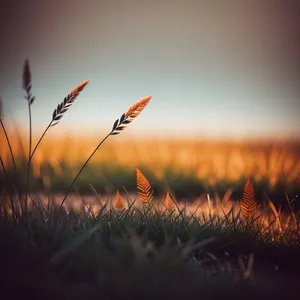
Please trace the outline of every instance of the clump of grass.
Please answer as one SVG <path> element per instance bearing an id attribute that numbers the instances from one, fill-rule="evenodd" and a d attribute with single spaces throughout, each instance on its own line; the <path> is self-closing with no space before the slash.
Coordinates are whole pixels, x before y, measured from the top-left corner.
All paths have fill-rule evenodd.
<path id="1" fill-rule="evenodd" d="M 247 291 L 265 291 L 274 289 L 278 292 L 280 286 L 292 288 L 293 279 L 286 279 L 286 271 L 290 272 L 295 265 L 298 271 L 300 266 L 297 259 L 300 253 L 299 243 L 293 243 L 288 247 L 279 241 L 273 242 L 268 238 L 268 234 L 262 235 L 258 224 L 254 223 L 250 225 L 241 217 L 232 222 L 229 218 L 212 217 L 205 221 L 194 215 L 187 215 L 185 209 L 177 208 L 176 201 L 172 199 L 176 207 L 173 214 L 165 213 L 164 205 L 159 209 L 158 203 L 151 213 L 147 211 L 142 213 L 131 204 L 127 209 L 118 191 L 113 208 L 109 208 L 109 199 L 105 201 L 101 209 L 97 213 L 82 209 L 78 212 L 55 206 L 51 208 L 44 206 L 40 200 L 36 199 L 37 207 L 33 206 L 30 211 L 27 227 L 19 221 L 18 226 L 13 226 L 9 214 L 0 213 L 0 235 L 1 249 L 10 249 L 2 258 L 14 265 L 14 281 L 26 273 L 26 277 L 37 280 L 34 284 L 50 288 L 54 278 L 62 284 L 56 291 L 68 289 L 70 285 L 84 283 L 86 290 L 92 290 L 95 297 L 102 295 L 103 287 L 107 288 L 105 294 L 115 297 L 141 297 L 142 291 L 152 296 L 184 294 L 188 296 L 203 294 L 216 295 L 216 291 L 222 291 L 228 295 L 236 291 L 236 296 L 240 296 Z M 23 257 L 26 253 L 26 264 L 13 264 L 15 257 Z M 9 269 L 1 268 L 0 273 L 3 278 L 11 278 Z M 42 276 L 36 277 L 39 268 L 44 271 Z M 27 265 L 29 262 L 35 266 L 31 268 Z M 276 271 L 275 266 L 281 271 Z M 33 284 L 28 281 L 28 286 Z"/>

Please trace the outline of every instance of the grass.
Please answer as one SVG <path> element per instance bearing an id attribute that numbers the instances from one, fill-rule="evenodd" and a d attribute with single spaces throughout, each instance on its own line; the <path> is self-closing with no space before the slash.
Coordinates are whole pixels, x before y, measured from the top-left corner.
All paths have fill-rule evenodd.
<path id="1" fill-rule="evenodd" d="M 270 142 L 252 143 L 248 142 L 240 143 L 236 142 L 172 141 L 167 139 L 163 141 L 155 140 L 150 141 L 134 140 L 129 143 L 125 140 L 126 133 L 122 140 L 115 139 L 107 140 L 93 158 L 77 180 L 77 186 L 82 193 L 89 193 L 88 184 L 92 184 L 102 193 L 115 191 L 125 185 L 128 190 L 134 190 L 135 167 L 139 168 L 149 177 L 157 192 L 166 192 L 165 186 L 171 189 L 178 199 L 188 196 L 194 198 L 205 192 L 216 192 L 222 197 L 229 188 L 234 188 L 233 197 L 241 196 L 243 186 L 247 178 L 251 175 L 256 192 L 263 199 L 265 191 L 275 204 L 285 197 L 285 192 L 292 196 L 300 193 L 300 169 L 299 142 Z M 76 173 L 90 153 L 92 148 L 99 142 L 94 138 L 81 138 L 67 139 L 66 137 L 52 136 L 44 140 L 40 145 L 32 159 L 32 189 L 36 191 L 44 189 L 48 177 L 50 187 L 54 190 L 65 191 Z M 11 132 L 11 142 L 16 158 L 21 157 L 20 147 L 17 136 Z M 8 169 L 11 162 L 9 150 L 7 146 L 3 144 L 2 152 L 5 165 Z M 27 148 L 28 144 L 22 137 L 23 145 Z M 56 145 L 55 150 L 51 145 Z M 126 147 L 126 151 L 122 150 Z"/>
<path id="2" fill-rule="evenodd" d="M 128 196 L 129 208 L 119 194 L 111 207 L 110 199 L 104 203 L 98 212 L 88 209 L 88 204 L 84 209 L 76 211 L 65 209 L 61 210 L 52 203 L 48 207 L 35 198 L 37 207 L 33 206 L 29 211 L 27 226 L 23 216 L 17 216 L 15 223 L 10 214 L 2 211 L 0 222 L 1 256 L 1 270 L 3 290 L 8 292 L 9 287 L 14 287 L 11 292 L 18 288 L 38 297 L 57 299 L 95 299 L 100 296 L 106 299 L 114 299 L 122 297 L 130 297 L 137 299 L 142 296 L 148 299 L 159 296 L 170 296 L 176 299 L 189 296 L 194 297 L 201 295 L 205 299 L 226 295 L 236 296 L 251 295 L 260 297 L 265 293 L 270 296 L 282 292 L 295 292 L 294 284 L 299 278 L 299 232 L 288 242 L 277 232 L 262 232 L 260 222 L 250 222 L 240 214 L 232 221 L 230 212 L 224 217 L 219 217 L 213 214 L 208 219 L 186 214 L 185 209 L 177 208 L 175 202 L 166 209 L 162 202 L 158 210 L 158 204 L 150 209 L 145 208 L 142 201 L 138 204 Z"/>
<path id="3" fill-rule="evenodd" d="M 140 167 L 134 170 L 135 184 L 138 190 L 138 197 L 132 197 L 125 188 L 125 194 L 117 191 L 115 198 L 100 199 L 96 187 L 89 185 L 95 195 L 93 201 L 87 201 L 78 192 L 81 208 L 76 208 L 71 193 L 81 173 L 95 153 L 109 136 L 118 134 L 141 113 L 152 97 L 143 98 L 127 110 L 113 125 L 111 130 L 92 152 L 77 173 L 65 192 L 59 199 L 50 193 L 46 198 L 31 192 L 31 164 L 36 151 L 47 131 L 58 123 L 88 83 L 86 81 L 74 88 L 54 111 L 50 123 L 32 151 L 31 132 L 28 160 L 21 160 L 17 169 L 17 162 L 10 171 L 1 155 L 1 164 L 3 171 L 3 181 L 0 192 L 0 260 L 1 296 L 14 300 L 19 292 L 30 299 L 148 299 L 168 297 L 175 299 L 192 298 L 213 299 L 227 297 L 242 297 L 247 299 L 285 296 L 298 292 L 295 284 L 299 278 L 300 233 L 299 228 L 299 216 L 294 207 L 297 197 L 290 199 L 286 193 L 284 201 L 286 205 L 278 209 L 270 199 L 259 204 L 252 180 L 248 177 L 242 187 L 242 200 L 237 202 L 232 199 L 233 191 L 228 189 L 222 198 L 217 194 L 206 193 L 192 204 L 176 201 L 171 190 L 161 196 L 155 195 L 151 182 Z M 25 61 L 23 83 L 29 107 L 35 100 L 31 94 L 31 75 L 28 61 Z M 4 124 L 1 119 L 11 158 L 14 154 Z M 22 178 L 25 178 L 25 194 L 22 185 Z"/>

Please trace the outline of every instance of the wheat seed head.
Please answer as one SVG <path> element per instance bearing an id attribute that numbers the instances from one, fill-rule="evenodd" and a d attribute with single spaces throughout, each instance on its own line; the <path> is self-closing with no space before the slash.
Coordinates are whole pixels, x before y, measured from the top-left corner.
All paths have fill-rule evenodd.
<path id="1" fill-rule="evenodd" d="M 63 102 L 60 103 L 54 111 L 52 115 L 52 122 L 51 126 L 54 126 L 58 124 L 60 120 L 63 116 L 68 110 L 74 102 L 80 93 L 90 81 L 91 80 L 87 80 L 82 83 L 78 85 L 69 93 L 67 97 L 64 98 Z"/>
<path id="2" fill-rule="evenodd" d="M 26 59 L 24 64 L 23 73 L 23 86 L 24 90 L 26 90 L 29 94 L 30 90 L 29 87 L 31 83 L 31 74 L 30 70 L 29 63 L 28 59 Z"/>
<path id="3" fill-rule="evenodd" d="M 125 115 L 125 118 L 131 117 L 132 118 L 136 118 L 143 110 L 147 105 L 151 99 L 152 97 L 153 96 L 149 96 L 142 99 L 133 105 L 129 108 Z"/>
<path id="4" fill-rule="evenodd" d="M 115 121 L 111 131 L 110 135 L 117 135 L 126 128 L 125 124 L 128 124 L 132 122 L 143 110 L 147 105 L 152 97 L 153 96 L 149 96 L 147 97 L 142 99 L 135 104 L 130 107 L 127 112 L 122 115 L 120 119 L 118 119 Z"/>
<path id="5" fill-rule="evenodd" d="M 70 99 L 69 102 L 74 102 L 76 98 L 77 98 L 79 94 L 85 87 L 90 81 L 91 80 L 87 80 L 77 86 L 71 91 L 69 95 Z"/>

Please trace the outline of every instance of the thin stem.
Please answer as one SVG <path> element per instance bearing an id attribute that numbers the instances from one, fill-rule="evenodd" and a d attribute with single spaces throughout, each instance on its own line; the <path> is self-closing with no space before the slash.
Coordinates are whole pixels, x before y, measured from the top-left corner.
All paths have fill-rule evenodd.
<path id="1" fill-rule="evenodd" d="M 26 187 L 25 208 L 24 206 L 25 212 L 25 222 L 27 225 L 27 215 L 28 199 L 27 195 L 28 193 L 27 188 L 28 190 L 28 177 L 30 166 L 31 156 L 32 138 L 32 122 L 31 111 L 30 98 L 27 94 L 28 107 L 29 115 L 29 150 L 28 159 L 27 170 L 26 183 Z"/>
<path id="2" fill-rule="evenodd" d="M 32 142 L 32 123 L 31 110 L 31 106 L 29 101 L 28 99 L 28 103 L 29 117 L 29 153 L 28 158 L 30 159 L 31 154 Z"/>
<path id="3" fill-rule="evenodd" d="M 25 219 L 27 219 L 27 210 L 28 196 L 28 192 L 29 176 L 30 166 L 32 158 L 38 146 L 48 130 L 51 126 L 53 122 L 54 121 L 51 121 L 45 130 L 38 142 L 34 149 L 30 155 L 28 161 L 27 169 L 26 180 L 25 198 Z"/>
<path id="4" fill-rule="evenodd" d="M 0 122 L 6 138 L 9 148 L 13 163 L 16 175 L 17 173 L 17 171 L 16 164 L 12 149 L 9 138 L 8 139 L 8 135 L 2 120 L 0 117 Z"/>
<path id="5" fill-rule="evenodd" d="M 0 157 L 0 162 L 5 175 L 6 180 L 8 184 L 10 183 L 9 180 L 8 175 L 6 170 L 1 156 Z M 9 195 L 10 194 L 11 203 L 12 215 L 14 222 L 15 220 L 15 216 L 16 218 L 15 213 L 14 205 L 13 201 L 12 194 L 10 191 Z"/>
<path id="6" fill-rule="evenodd" d="M 15 133 L 17 134 L 17 138 L 19 142 L 20 147 L 22 151 L 23 156 L 25 159 L 26 155 L 26 152 L 24 148 L 24 146 L 22 142 L 22 140 L 20 136 L 20 133 L 18 131 L 18 123 L 16 126 L 16 121 L 13 120 L 11 112 L 10 114 L 12 121 Z"/>
<path id="7" fill-rule="evenodd" d="M 98 145 L 94 150 L 86 161 L 81 168 L 75 177 L 67 191 L 67 192 L 64 197 L 59 207 L 59 211 L 61 209 L 68 195 L 82 171 L 90 160 L 95 153 L 103 143 L 111 134 L 114 131 L 111 131 Z"/>
<path id="8" fill-rule="evenodd" d="M 45 130 L 38 142 L 32 152 L 31 157 L 30 155 L 30 160 L 31 160 L 41 141 L 45 135 L 48 130 L 51 126 L 53 122 L 54 121 L 51 121 Z"/>
<path id="9" fill-rule="evenodd" d="M 20 184 L 19 175 L 17 170 L 15 158 L 13 153 L 11 144 L 5 127 L 1 118 L 0 119 L 0 123 L 4 132 L 7 142 L 11 156 L 13 163 L 15 173 L 15 177 L 16 181 L 18 187 L 17 190 L 19 196 L 19 200 L 21 204 L 21 199 Z M 1 159 L 2 163 L 3 165 L 3 161 Z"/>

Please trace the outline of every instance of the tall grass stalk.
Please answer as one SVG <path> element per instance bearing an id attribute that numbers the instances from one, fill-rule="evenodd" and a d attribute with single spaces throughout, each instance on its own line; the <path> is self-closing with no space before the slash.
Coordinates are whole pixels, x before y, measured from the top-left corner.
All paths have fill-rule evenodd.
<path id="1" fill-rule="evenodd" d="M 25 90 L 26 94 L 24 98 L 27 100 L 29 116 L 29 146 L 28 159 L 27 168 L 26 185 L 26 189 L 25 204 L 24 208 L 25 212 L 25 222 L 27 225 L 27 218 L 28 200 L 27 196 L 28 190 L 27 192 L 28 187 L 27 185 L 28 181 L 28 177 L 30 166 L 30 162 L 32 143 L 32 121 L 31 110 L 31 106 L 33 103 L 35 98 L 31 94 L 31 87 L 32 89 L 31 80 L 31 74 L 28 60 L 25 60 L 25 62 L 23 70 L 23 89 Z"/>
<path id="2" fill-rule="evenodd" d="M 27 168 L 26 181 L 25 202 L 25 222 L 27 225 L 27 214 L 28 194 L 29 174 L 30 168 L 30 164 L 33 156 L 37 148 L 48 130 L 52 127 L 58 124 L 60 120 L 70 107 L 76 99 L 80 93 L 89 82 L 89 79 L 81 84 L 75 87 L 67 97 L 65 97 L 63 102 L 59 104 L 55 110 L 54 111 L 52 117 L 52 119 L 49 124 L 46 128 L 41 137 L 37 143 L 34 149 L 30 154 L 29 156 Z M 30 148 L 30 152 L 31 152 L 31 146 Z"/>
<path id="3" fill-rule="evenodd" d="M 17 169 L 14 155 L 12 149 L 11 145 L 6 129 L 2 120 L 1 115 L 0 118 L 0 123 L 2 128 L 5 135 L 5 136 L 9 149 L 12 160 L 15 173 L 16 175 L 17 173 Z M 1 102 L 1 98 L 0 100 Z"/>
<path id="4" fill-rule="evenodd" d="M 13 221 L 15 221 L 16 216 L 16 212 L 14 206 L 13 197 L 11 192 L 10 191 L 10 196 L 11 208 L 10 206 L 12 213 Z M 9 180 L 7 172 L 5 167 L 1 156 L 0 155 L 0 160 L 1 166 L 5 175 L 5 179 L 6 179 L 8 185 L 10 183 Z"/>
<path id="5" fill-rule="evenodd" d="M 125 124 L 128 124 L 132 122 L 143 110 L 147 105 L 152 97 L 153 96 L 149 96 L 147 97 L 142 99 L 130 107 L 127 111 L 127 112 L 122 115 L 121 118 L 116 120 L 109 134 L 106 135 L 102 141 L 101 141 L 90 155 L 81 168 L 73 180 L 66 193 L 60 205 L 59 209 L 61 209 L 68 195 L 75 183 L 77 179 L 85 167 L 96 152 L 99 148 L 110 135 L 116 135 L 120 134 L 120 132 L 126 128 Z"/>
<path id="6" fill-rule="evenodd" d="M 8 136 L 7 131 L 1 118 L 1 116 L 0 115 L 0 120 L 1 126 L 5 135 L 9 150 L 12 159 L 15 175 L 15 180 L 17 184 L 16 190 L 18 194 L 19 198 L 20 205 L 22 209 L 22 213 L 23 212 L 22 199 L 20 188 L 20 180 L 19 175 L 16 164 L 15 157 L 13 153 L 12 148 L 9 137 Z M 1 160 L 2 168 L 5 174 L 6 170 L 4 168 L 4 164 L 2 158 Z M 14 185 L 8 180 L 8 184 Z M 8 179 L 7 172 L 6 174 L 6 175 Z M 0 100 L 1 102 L 1 98 Z"/>

